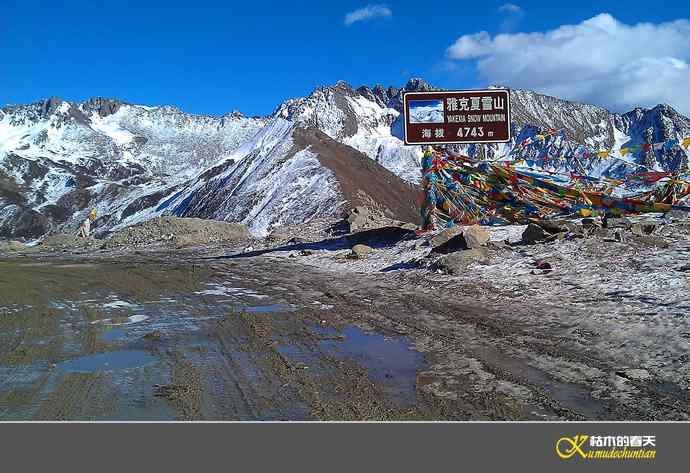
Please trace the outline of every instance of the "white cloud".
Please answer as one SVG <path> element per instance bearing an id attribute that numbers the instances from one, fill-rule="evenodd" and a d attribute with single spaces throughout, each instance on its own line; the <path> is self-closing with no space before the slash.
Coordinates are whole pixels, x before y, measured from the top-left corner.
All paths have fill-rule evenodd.
<path id="1" fill-rule="evenodd" d="M 392 11 L 386 4 L 371 4 L 346 14 L 344 20 L 345 25 L 349 26 L 357 22 L 377 18 L 392 17 Z"/>
<path id="2" fill-rule="evenodd" d="M 661 103 L 669 103 L 685 114 L 690 114 L 690 21 L 683 19 L 661 24 L 643 23 L 627 25 L 604 13 L 575 25 L 563 25 L 553 30 L 541 33 L 500 34 L 493 37 L 484 31 L 461 37 L 446 50 L 450 59 L 476 61 L 477 72 L 485 81 L 517 88 L 526 88 L 565 98 L 603 105 L 617 111 L 626 111 L 637 105 L 649 107 Z"/>
<path id="3" fill-rule="evenodd" d="M 503 13 L 517 13 L 522 11 L 521 7 L 515 4 L 510 3 L 506 3 L 499 7 L 499 11 Z"/>
<path id="4" fill-rule="evenodd" d="M 525 15 L 521 7 L 512 3 L 506 3 L 499 7 L 498 11 L 500 12 L 503 18 L 500 24 L 500 28 L 502 32 L 510 32 L 516 29 L 516 28 Z"/>

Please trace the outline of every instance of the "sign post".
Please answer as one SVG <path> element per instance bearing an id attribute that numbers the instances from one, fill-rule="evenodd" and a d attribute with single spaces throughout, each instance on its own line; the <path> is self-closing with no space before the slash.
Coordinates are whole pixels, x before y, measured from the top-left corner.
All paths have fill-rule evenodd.
<path id="1" fill-rule="evenodd" d="M 489 89 L 485 90 L 410 92 L 405 93 L 403 99 L 403 107 L 405 122 L 405 144 L 411 145 L 486 143 L 508 142 L 511 138 L 510 121 L 510 95 L 507 89 Z"/>

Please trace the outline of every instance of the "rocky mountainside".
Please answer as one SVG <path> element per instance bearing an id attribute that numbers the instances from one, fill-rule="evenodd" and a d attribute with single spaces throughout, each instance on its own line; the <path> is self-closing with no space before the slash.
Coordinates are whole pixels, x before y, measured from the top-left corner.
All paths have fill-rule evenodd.
<path id="1" fill-rule="evenodd" d="M 95 206 L 107 214 L 121 207 L 129 200 L 158 188 L 165 188 L 193 177 L 218 161 L 257 133 L 267 121 L 261 118 L 248 118 L 236 113 L 220 117 L 196 116 L 183 113 L 172 107 L 144 107 L 98 97 L 79 104 L 51 98 L 31 105 L 7 107 L 0 110 L 0 235 L 33 237 L 63 224 L 73 225 L 75 219 Z"/>
<path id="2" fill-rule="evenodd" d="M 420 147 L 405 147 L 402 142 L 402 96 L 405 91 L 435 90 L 421 79 L 413 79 L 402 88 L 378 86 L 354 88 L 344 82 L 318 88 L 306 97 L 286 100 L 268 117 L 250 118 L 236 112 L 219 117 L 189 115 L 171 107 L 146 107 L 98 97 L 78 104 L 54 98 L 27 105 L 0 108 L 0 237 L 37 237 L 52 230 L 73 231 L 92 207 L 98 210 L 97 228 L 104 232 L 161 215 L 201 217 L 246 223 L 255 234 L 266 234 L 276 225 L 341 214 L 351 206 L 361 204 L 379 206 L 393 218 L 414 220 L 417 216 Z M 597 106 L 575 103 L 516 89 L 510 92 L 513 104 L 513 142 L 505 144 L 455 147 L 472 156 L 504 159 L 519 144 L 549 129 L 562 129 L 564 134 L 552 136 L 517 153 L 538 168 L 618 177 L 644 169 L 673 170 L 687 166 L 687 153 L 678 146 L 640 151 L 622 156 L 619 148 L 690 136 L 690 120 L 664 104 L 650 110 L 636 109 L 620 116 Z M 549 156 L 567 155 L 585 146 L 591 150 L 613 149 L 612 159 L 567 159 L 554 162 Z"/>

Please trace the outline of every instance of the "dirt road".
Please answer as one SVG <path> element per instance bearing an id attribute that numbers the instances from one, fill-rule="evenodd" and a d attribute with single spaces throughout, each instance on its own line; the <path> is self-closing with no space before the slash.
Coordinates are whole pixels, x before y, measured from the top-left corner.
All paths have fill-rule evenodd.
<path id="1" fill-rule="evenodd" d="M 596 348 L 612 334 L 579 332 L 567 311 L 541 318 L 544 309 L 506 294 L 487 296 L 488 286 L 477 280 L 474 284 L 453 283 L 454 298 L 438 297 L 439 284 L 419 272 L 394 271 L 362 274 L 322 270 L 290 258 L 271 257 L 213 258 L 169 253 L 132 255 L 126 259 L 105 257 L 29 257 L 0 260 L 0 419 L 139 420 L 269 420 L 576 419 L 685 419 L 690 406 L 688 392 L 676 384 L 649 379 L 643 370 L 630 370 Z"/>

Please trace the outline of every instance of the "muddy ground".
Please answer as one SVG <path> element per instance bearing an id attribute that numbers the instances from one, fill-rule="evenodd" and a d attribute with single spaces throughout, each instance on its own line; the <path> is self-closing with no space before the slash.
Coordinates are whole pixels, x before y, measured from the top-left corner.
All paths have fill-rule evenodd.
<path id="1" fill-rule="evenodd" d="M 419 239 L 402 233 L 396 239 L 368 240 L 373 253 L 352 260 L 350 247 L 363 238 L 327 235 L 324 240 L 281 239 L 189 248 L 112 249 L 102 245 L 89 250 L 29 251 L 0 259 L 0 419 L 129 420 L 482 420 L 687 419 L 690 408 L 686 282 L 684 271 L 690 257 L 687 239 L 675 238 L 663 249 L 647 241 L 626 243 L 589 238 L 525 245 L 498 244 L 519 235 L 523 228 L 493 230 L 486 258 L 455 277 L 438 273 L 423 263 L 429 251 Z M 533 262 L 542 259 L 551 261 L 552 270 L 535 270 Z"/>

